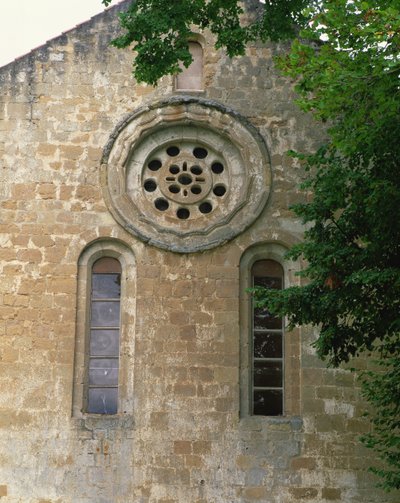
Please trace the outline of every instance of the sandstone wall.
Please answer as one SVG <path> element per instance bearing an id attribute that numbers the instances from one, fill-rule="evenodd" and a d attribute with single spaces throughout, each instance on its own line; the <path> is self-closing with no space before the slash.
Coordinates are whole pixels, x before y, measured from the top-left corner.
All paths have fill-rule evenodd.
<path id="1" fill-rule="evenodd" d="M 110 48 L 108 43 L 118 30 L 113 9 L 57 38 L 0 70 L 0 275 L 0 499 L 6 503 L 241 503 L 257 501 L 272 503 L 316 502 L 371 503 L 397 501 L 374 488 L 374 480 L 366 471 L 371 456 L 357 443 L 357 435 L 367 430 L 353 373 L 342 370 L 328 370 L 315 357 L 309 343 L 316 337 L 310 330 L 287 335 L 287 344 L 294 346 L 290 380 L 294 383 L 293 414 L 280 418 L 252 417 L 240 412 L 240 368 L 242 327 L 240 321 L 240 265 L 242 255 L 253 245 L 272 243 L 287 247 L 301 239 L 302 227 L 287 207 L 305 197 L 297 188 L 303 174 L 296 162 L 284 153 L 289 149 L 309 149 L 321 140 L 320 128 L 296 108 L 290 83 L 276 72 L 272 57 L 285 47 L 265 44 L 250 47 L 244 57 L 232 60 L 213 49 L 211 36 L 205 48 L 205 92 L 191 95 L 215 101 L 237 112 L 258 128 L 270 151 L 273 181 L 268 203 L 256 222 L 230 242 L 203 252 L 179 254 L 149 246 L 116 223 L 105 201 L 99 172 L 103 150 L 118 122 L 136 109 L 180 93 L 174 91 L 173 78 L 165 77 L 157 88 L 136 84 L 131 75 L 131 52 Z M 127 410 L 116 417 L 89 417 L 79 413 L 79 396 L 74 396 L 74 362 L 79 361 L 77 323 L 78 260 L 84 250 L 93 243 L 116 243 L 131 251 L 134 264 L 125 294 L 127 310 L 124 357 Z"/>

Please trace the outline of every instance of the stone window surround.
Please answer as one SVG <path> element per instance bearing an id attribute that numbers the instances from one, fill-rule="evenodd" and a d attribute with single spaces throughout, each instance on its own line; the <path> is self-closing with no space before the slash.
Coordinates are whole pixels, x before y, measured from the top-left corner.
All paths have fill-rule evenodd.
<path id="1" fill-rule="evenodd" d="M 109 239 L 97 240 L 87 245 L 81 254 L 78 261 L 77 290 L 77 309 L 73 393 L 72 418 L 84 421 L 86 427 L 97 427 L 100 422 L 112 423 L 115 425 L 132 423 L 134 395 L 133 363 L 135 324 L 134 320 L 136 292 L 136 271 L 135 260 L 132 250 L 124 243 L 116 239 Z M 91 273 L 93 264 L 101 257 L 114 257 L 120 262 L 122 268 L 121 281 L 121 307 L 120 356 L 118 413 L 114 415 L 90 414 L 85 412 L 86 404 L 86 387 L 88 376 L 88 361 L 91 283 Z"/>
<path id="2" fill-rule="evenodd" d="M 250 411 L 252 387 L 251 366 L 252 346 L 250 338 L 252 333 L 252 306 L 251 297 L 247 290 L 251 285 L 251 270 L 254 263 L 260 260 L 270 259 L 276 261 L 284 268 L 284 283 L 285 287 L 300 283 L 294 274 L 299 271 L 299 264 L 284 259 L 284 255 L 288 251 L 288 247 L 276 242 L 266 242 L 253 245 L 243 253 L 240 263 L 240 416 L 242 420 L 263 421 L 267 420 L 275 422 L 281 420 L 286 421 L 291 418 L 295 418 L 300 415 L 300 345 L 299 328 L 284 334 L 284 416 L 260 416 L 252 415 Z"/>

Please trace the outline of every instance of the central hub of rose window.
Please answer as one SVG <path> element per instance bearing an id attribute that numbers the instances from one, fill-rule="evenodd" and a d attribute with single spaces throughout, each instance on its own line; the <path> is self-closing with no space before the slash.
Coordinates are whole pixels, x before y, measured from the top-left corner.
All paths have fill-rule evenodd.
<path id="1" fill-rule="evenodd" d="M 209 146 L 205 147 L 193 142 L 180 141 L 169 145 L 165 145 L 155 150 L 148 159 L 144 168 L 142 178 L 143 187 L 147 200 L 159 211 L 181 220 L 194 219 L 214 211 L 223 200 L 229 186 L 229 172 L 225 167 L 223 158 Z"/>

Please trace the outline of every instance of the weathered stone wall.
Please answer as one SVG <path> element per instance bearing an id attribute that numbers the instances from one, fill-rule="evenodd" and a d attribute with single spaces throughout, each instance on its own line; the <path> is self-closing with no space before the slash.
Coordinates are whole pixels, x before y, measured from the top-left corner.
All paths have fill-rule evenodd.
<path id="1" fill-rule="evenodd" d="M 100 177 L 101 154 L 116 124 L 139 107 L 176 94 L 171 77 L 165 77 L 156 89 L 136 84 L 130 75 L 131 53 L 110 48 L 108 43 L 118 29 L 113 9 L 89 21 L 0 70 L 0 275 L 0 499 L 6 503 L 224 503 L 261 501 L 267 503 L 322 502 L 371 503 L 399 501 L 374 489 L 374 480 L 365 470 L 371 458 L 357 442 L 357 435 L 366 430 L 354 375 L 344 370 L 328 370 L 316 359 L 310 346 L 315 334 L 309 331 L 287 335 L 288 344 L 301 349 L 291 367 L 290 380 L 298 385 L 292 415 L 281 418 L 252 417 L 240 413 L 240 340 L 246 327 L 240 326 L 240 261 L 245 251 L 255 244 L 277 243 L 287 247 L 301 239 L 302 227 L 287 207 L 305 197 L 297 188 L 302 176 L 301 168 L 284 153 L 289 149 L 309 149 L 320 141 L 319 127 L 296 109 L 290 83 L 274 70 L 273 55 L 285 48 L 274 45 L 251 46 L 244 57 L 231 61 L 209 43 L 205 48 L 205 92 L 193 94 L 217 101 L 242 115 L 258 128 L 270 151 L 273 181 L 270 197 L 262 214 L 252 226 L 227 244 L 201 253 L 178 254 L 148 246 L 116 223 L 105 202 Z M 128 310 L 123 354 L 126 401 L 133 406 L 116 417 L 94 418 L 79 414 L 79 399 L 73 386 L 79 338 L 78 263 L 82 252 L 94 242 L 124 246 L 133 253 L 135 265 L 125 293 Z M 76 402 L 78 413 L 71 413 Z"/>

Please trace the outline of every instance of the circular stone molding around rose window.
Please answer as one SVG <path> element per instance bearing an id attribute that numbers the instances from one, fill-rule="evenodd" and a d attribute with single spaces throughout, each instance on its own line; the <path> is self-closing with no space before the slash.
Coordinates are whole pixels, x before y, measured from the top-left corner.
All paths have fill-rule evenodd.
<path id="1" fill-rule="evenodd" d="M 246 229 L 259 215 L 266 203 L 270 191 L 271 175 L 268 151 L 260 134 L 248 121 L 232 111 L 214 102 L 187 97 L 178 97 L 138 110 L 120 123 L 111 137 L 105 149 L 102 162 L 102 181 L 105 198 L 112 215 L 125 229 L 146 242 L 160 248 L 182 253 L 195 252 L 215 247 L 233 238 Z"/>

